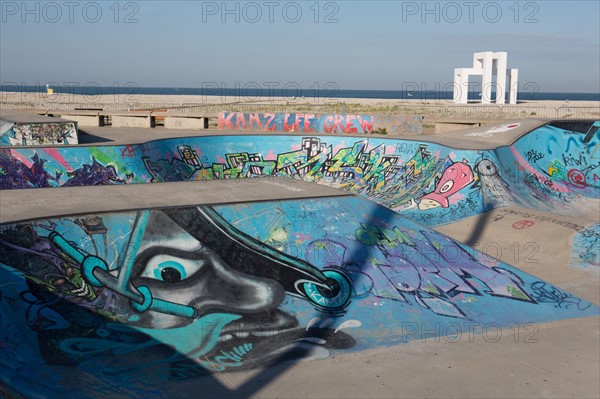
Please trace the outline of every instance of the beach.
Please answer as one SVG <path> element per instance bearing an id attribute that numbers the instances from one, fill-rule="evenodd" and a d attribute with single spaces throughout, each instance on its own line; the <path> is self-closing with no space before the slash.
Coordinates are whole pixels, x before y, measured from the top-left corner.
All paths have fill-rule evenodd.
<path id="1" fill-rule="evenodd" d="M 386 107 L 409 105 L 442 105 L 447 106 L 458 105 L 447 99 L 425 98 L 397 99 L 314 97 L 279 97 L 273 96 L 257 97 L 236 95 L 228 96 L 194 95 L 163 95 L 129 94 L 125 93 L 117 94 L 99 94 L 83 95 L 67 93 L 56 93 L 52 94 L 42 93 L 0 91 L 0 98 L 3 103 L 34 103 L 38 102 L 55 103 L 138 104 L 208 105 L 229 104 L 283 105 L 281 104 L 298 105 L 357 104 L 375 107 L 379 106 Z M 600 101 L 580 101 L 528 100 L 520 100 L 517 105 L 528 106 L 560 107 L 565 106 L 592 107 L 600 107 Z M 487 106 L 500 104 L 485 104 L 469 103 L 469 105 L 478 105 Z M 511 104 L 501 104 L 507 106 Z"/>
<path id="2" fill-rule="evenodd" d="M 458 104 L 446 99 L 422 99 L 416 98 L 404 99 L 276 97 L 257 97 L 190 95 L 107 94 L 85 95 L 65 93 L 0 92 L 0 109 L 11 110 L 30 111 L 43 114 L 57 114 L 57 111 L 97 111 L 112 113 L 118 113 L 134 111 L 159 111 L 176 112 L 181 114 L 208 117 L 211 128 L 216 128 L 218 114 L 222 112 L 263 113 L 291 113 L 320 115 L 328 114 L 381 115 L 422 115 L 424 132 L 432 132 L 437 123 L 448 121 L 481 125 L 511 120 L 532 118 L 557 119 L 593 119 L 600 120 L 600 101 L 587 101 L 525 100 L 515 104 L 484 104 L 478 103 Z"/>

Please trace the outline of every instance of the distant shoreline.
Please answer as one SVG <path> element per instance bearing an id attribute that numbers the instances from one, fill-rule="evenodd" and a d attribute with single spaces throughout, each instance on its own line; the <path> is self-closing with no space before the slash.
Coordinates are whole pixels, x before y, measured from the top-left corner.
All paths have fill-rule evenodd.
<path id="1" fill-rule="evenodd" d="M 250 100 L 261 101 L 268 99 L 283 98 L 289 101 L 309 101 L 313 102 L 334 101 L 340 102 L 359 99 L 371 100 L 434 101 L 445 101 L 452 102 L 453 93 L 451 85 L 435 90 L 419 90 L 417 85 L 413 88 L 406 87 L 402 90 L 355 90 L 339 89 L 335 83 L 330 83 L 303 88 L 296 84 L 289 84 L 283 87 L 274 83 L 262 85 L 254 83 L 227 88 L 216 83 L 212 83 L 202 88 L 191 88 L 139 87 L 133 83 L 111 86 L 100 86 L 94 83 L 86 85 L 49 85 L 53 90 L 55 96 L 78 96 L 95 97 L 110 96 L 122 98 L 129 98 L 135 96 L 171 96 L 175 98 L 184 98 L 192 96 L 211 98 L 221 98 L 223 102 L 241 101 L 246 102 Z M 518 93 L 518 99 L 523 102 L 540 101 L 600 101 L 600 93 L 594 92 L 539 92 L 535 89 L 524 89 Z M 21 95 L 46 95 L 46 85 L 27 85 L 5 84 L 0 86 L 0 92 Z M 480 98 L 480 93 L 472 89 L 469 93 L 469 99 L 477 102 Z M 496 93 L 492 93 L 493 99 Z"/>
<path id="2" fill-rule="evenodd" d="M 218 96 L 206 95 L 186 95 L 182 94 L 172 95 L 150 94 L 105 94 L 84 96 L 80 94 L 62 93 L 49 94 L 37 92 L 14 92 L 0 91 L 0 102 L 5 103 L 65 103 L 88 104 L 138 104 L 163 106 L 170 105 L 197 105 L 195 106 L 226 104 L 295 105 L 320 105 L 349 104 L 397 106 L 408 105 L 439 105 L 450 106 L 457 105 L 450 99 L 421 99 L 417 98 L 403 99 L 369 98 L 294 98 L 277 96 L 261 97 Z M 519 100 L 518 105 L 500 104 L 489 104 L 471 103 L 467 105 L 480 106 L 530 106 L 553 107 L 575 106 L 582 107 L 600 107 L 600 101 L 556 100 Z"/>

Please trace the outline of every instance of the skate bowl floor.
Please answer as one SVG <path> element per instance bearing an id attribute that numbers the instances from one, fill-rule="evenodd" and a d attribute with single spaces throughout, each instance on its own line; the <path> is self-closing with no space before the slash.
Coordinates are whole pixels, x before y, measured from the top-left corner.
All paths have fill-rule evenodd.
<path id="1" fill-rule="evenodd" d="M 269 136 L 218 132 L 173 138 L 171 132 L 122 129 L 99 128 L 80 133 L 80 146 L 0 149 L 0 223 L 0 392 L 9 397 L 457 397 L 598 397 L 600 392 L 599 255 L 599 121 L 525 121 L 430 136 L 403 138 L 301 134 Z"/>

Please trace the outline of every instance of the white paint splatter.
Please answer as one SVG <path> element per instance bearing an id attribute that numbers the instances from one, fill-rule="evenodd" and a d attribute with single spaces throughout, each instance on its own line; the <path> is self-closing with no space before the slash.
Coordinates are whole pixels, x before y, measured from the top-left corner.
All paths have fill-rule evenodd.
<path id="1" fill-rule="evenodd" d="M 334 332 L 337 332 L 345 328 L 356 328 L 361 326 L 362 324 L 359 320 L 351 319 L 353 320 L 348 320 L 344 322 L 339 326 L 338 326 Z"/>

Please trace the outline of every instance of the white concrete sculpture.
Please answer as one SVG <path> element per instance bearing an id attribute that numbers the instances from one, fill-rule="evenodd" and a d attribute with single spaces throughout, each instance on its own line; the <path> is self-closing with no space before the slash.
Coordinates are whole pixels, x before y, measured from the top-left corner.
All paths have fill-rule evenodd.
<path id="1" fill-rule="evenodd" d="M 494 52 L 489 51 L 483 52 L 473 53 L 473 68 L 455 68 L 454 79 L 454 89 L 453 102 L 466 104 L 468 99 L 468 84 L 470 76 L 482 76 L 481 103 L 488 104 L 492 102 L 492 98 L 493 76 L 496 75 L 495 92 L 495 104 L 505 104 L 505 99 L 507 84 L 509 89 L 509 104 L 517 104 L 518 69 L 507 69 L 507 52 Z"/>

